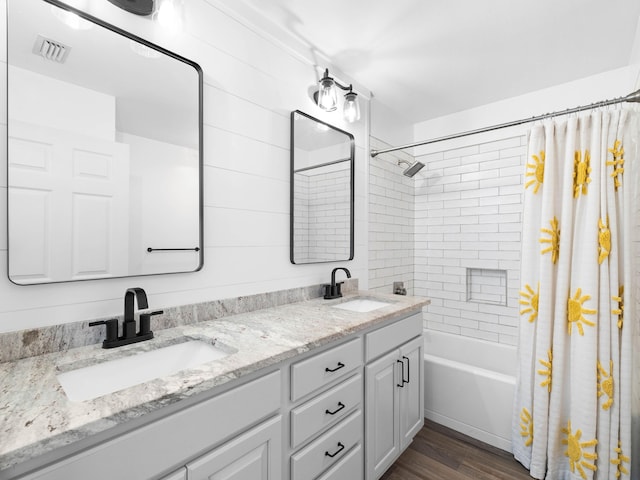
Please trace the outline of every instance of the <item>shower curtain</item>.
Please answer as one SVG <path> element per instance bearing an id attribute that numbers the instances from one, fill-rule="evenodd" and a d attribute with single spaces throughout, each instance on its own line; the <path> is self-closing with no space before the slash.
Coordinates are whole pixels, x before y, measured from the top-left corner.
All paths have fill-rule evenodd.
<path id="1" fill-rule="evenodd" d="M 588 115 L 534 125 L 530 132 L 524 181 L 524 213 L 520 286 L 519 374 L 514 403 L 512 444 L 515 458 L 528 468 L 533 478 L 553 480 L 574 479 L 638 479 L 640 472 L 631 472 L 631 456 L 640 455 L 640 446 L 631 447 L 632 330 L 635 319 L 631 294 L 635 284 L 633 226 L 636 225 L 634 199 L 638 178 L 636 174 L 638 125 L 636 112 L 621 109 L 614 111 L 595 111 Z"/>

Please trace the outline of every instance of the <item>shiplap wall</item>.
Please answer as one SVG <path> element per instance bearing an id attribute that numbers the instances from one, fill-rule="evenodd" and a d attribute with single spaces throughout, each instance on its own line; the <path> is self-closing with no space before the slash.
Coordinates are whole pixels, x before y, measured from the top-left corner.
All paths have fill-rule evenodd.
<path id="1" fill-rule="evenodd" d="M 331 268 L 346 265 L 367 289 L 367 209 L 368 109 L 367 95 L 361 95 L 362 120 L 353 125 L 345 124 L 338 113 L 322 113 L 312 102 L 308 91 L 317 80 L 319 71 L 330 64 L 314 65 L 314 55 L 299 45 L 289 45 L 240 21 L 214 0 L 190 0 L 184 3 L 184 31 L 172 35 L 151 20 L 126 13 L 107 2 L 89 2 L 70 0 L 68 4 L 85 9 L 93 15 L 199 63 L 204 72 L 204 202 L 205 268 L 195 273 L 31 286 L 15 286 L 4 274 L 0 275 L 0 331 L 10 331 L 121 314 L 125 289 L 136 286 L 146 289 L 152 309 L 329 282 Z M 297 108 L 353 134 L 356 142 L 356 217 L 355 260 L 336 264 L 292 265 L 289 260 L 289 113 Z M 0 118 L 6 119 L 6 0 L 0 2 L 0 51 Z M 6 272 L 7 233 L 6 228 L 6 168 L 0 168 L 0 272 Z M 0 155 L 6 157 L 6 124 L 0 126 Z"/>

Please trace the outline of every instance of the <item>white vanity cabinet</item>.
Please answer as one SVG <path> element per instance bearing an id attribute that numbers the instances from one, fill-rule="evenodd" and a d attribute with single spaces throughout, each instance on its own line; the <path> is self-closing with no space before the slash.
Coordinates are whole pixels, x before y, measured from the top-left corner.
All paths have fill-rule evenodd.
<path id="1" fill-rule="evenodd" d="M 217 394 L 213 390 L 210 396 L 173 412 L 136 428 L 131 426 L 128 432 L 19 478 L 23 480 L 66 480 L 80 478 L 99 480 L 123 479 L 198 480 L 377 480 L 408 445 L 423 424 L 423 406 L 422 315 L 416 314 L 384 323 L 382 327 L 356 332 L 340 341 L 292 358 L 272 367 L 270 372 Z"/>
<path id="2" fill-rule="evenodd" d="M 415 315 L 366 335 L 367 353 L 367 360 L 377 358 L 365 366 L 365 450 L 367 480 L 376 480 L 381 476 L 411 442 L 416 433 L 421 429 L 424 423 L 423 370 L 423 358 L 422 321 L 419 315 Z"/>

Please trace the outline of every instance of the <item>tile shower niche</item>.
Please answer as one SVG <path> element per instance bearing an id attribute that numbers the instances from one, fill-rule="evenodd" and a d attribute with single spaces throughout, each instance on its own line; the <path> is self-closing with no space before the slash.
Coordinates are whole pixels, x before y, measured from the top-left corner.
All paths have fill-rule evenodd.
<path id="1" fill-rule="evenodd" d="M 495 305 L 507 306 L 507 270 L 473 268 L 466 268 L 466 298 L 467 302 Z"/>

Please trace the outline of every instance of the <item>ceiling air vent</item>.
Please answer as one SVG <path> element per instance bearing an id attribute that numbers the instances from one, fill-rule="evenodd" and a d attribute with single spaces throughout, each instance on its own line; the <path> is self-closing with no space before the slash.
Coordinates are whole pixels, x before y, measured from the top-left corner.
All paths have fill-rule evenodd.
<path id="1" fill-rule="evenodd" d="M 61 43 L 51 39 L 46 38 L 40 35 L 38 35 L 32 51 L 35 54 L 41 56 L 46 59 L 59 63 L 64 63 L 68 55 L 71 48 Z"/>

